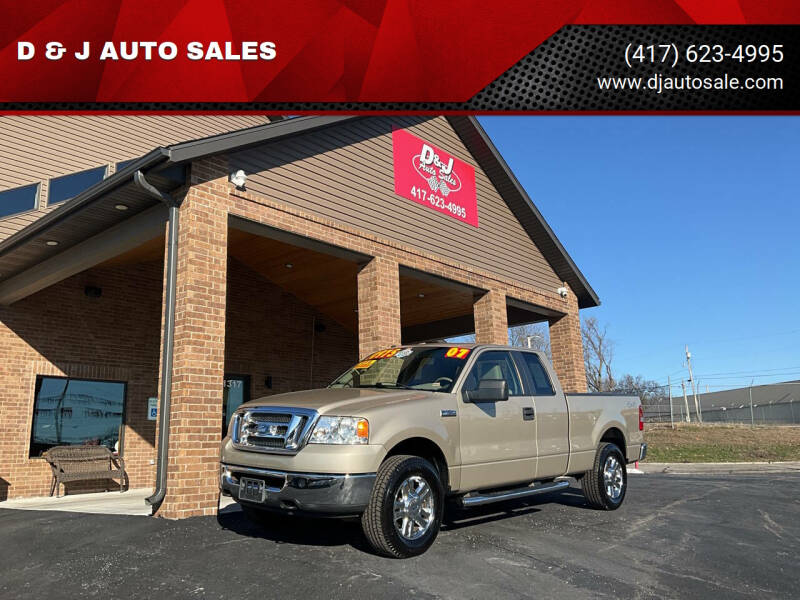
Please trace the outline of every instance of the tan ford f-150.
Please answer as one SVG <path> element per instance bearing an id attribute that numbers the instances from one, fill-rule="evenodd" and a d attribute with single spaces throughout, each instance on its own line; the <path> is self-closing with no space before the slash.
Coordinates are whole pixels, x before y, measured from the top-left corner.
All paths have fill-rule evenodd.
<path id="1" fill-rule="evenodd" d="M 491 345 L 426 344 L 388 349 L 373 354 L 337 378 L 328 388 L 275 395 L 245 403 L 235 412 L 221 448 L 221 491 L 239 502 L 249 518 L 264 523 L 274 511 L 301 515 L 360 516 L 365 536 L 377 552 L 397 558 L 422 554 L 438 535 L 446 500 L 469 507 L 567 488 L 566 475 L 580 479 L 588 505 L 609 511 L 620 507 L 626 494 L 627 464 L 644 458 L 641 404 L 636 395 L 564 394 L 547 358 L 541 352 Z"/>

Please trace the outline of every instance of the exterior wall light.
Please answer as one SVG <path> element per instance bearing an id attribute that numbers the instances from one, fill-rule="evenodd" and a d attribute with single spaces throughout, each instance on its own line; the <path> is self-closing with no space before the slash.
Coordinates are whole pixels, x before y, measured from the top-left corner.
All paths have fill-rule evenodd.
<path id="1" fill-rule="evenodd" d="M 286 263 L 285 266 L 285 268 L 290 269 L 292 269 L 294 265 L 291 263 Z"/>
<path id="2" fill-rule="evenodd" d="M 230 175 L 230 181 L 234 184 L 237 189 L 244 190 L 246 185 L 247 177 L 246 173 L 240 169 Z"/>

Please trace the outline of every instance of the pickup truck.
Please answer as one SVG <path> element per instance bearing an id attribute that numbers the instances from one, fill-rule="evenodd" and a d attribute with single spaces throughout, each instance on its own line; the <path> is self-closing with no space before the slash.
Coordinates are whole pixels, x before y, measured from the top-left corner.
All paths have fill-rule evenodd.
<path id="1" fill-rule="evenodd" d="M 474 344 L 424 344 L 392 348 L 373 353 L 337 378 L 328 388 L 273 395 L 245 403 L 234 414 L 222 443 L 220 483 L 222 493 L 233 497 L 251 520 L 265 524 L 275 512 L 300 515 L 359 517 L 366 537 L 378 554 L 405 559 L 425 552 L 437 537 L 446 503 L 470 507 L 567 488 L 567 475 L 580 480 L 587 503 L 596 509 L 613 510 L 623 504 L 627 483 L 626 465 L 644 458 L 641 403 L 637 396 L 606 394 L 564 394 L 547 358 L 540 352 L 503 346 Z"/>

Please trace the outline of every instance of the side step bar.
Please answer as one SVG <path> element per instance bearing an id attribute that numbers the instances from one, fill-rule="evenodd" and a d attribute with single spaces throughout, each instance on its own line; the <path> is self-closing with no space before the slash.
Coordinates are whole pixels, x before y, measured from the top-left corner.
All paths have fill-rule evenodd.
<path id="1" fill-rule="evenodd" d="M 460 502 L 463 507 L 468 507 L 479 506 L 491 503 L 530 496 L 542 493 L 563 489 L 570 486 L 569 481 L 561 480 L 535 487 L 526 487 L 509 490 L 490 493 L 484 495 L 464 496 L 460 498 Z"/>

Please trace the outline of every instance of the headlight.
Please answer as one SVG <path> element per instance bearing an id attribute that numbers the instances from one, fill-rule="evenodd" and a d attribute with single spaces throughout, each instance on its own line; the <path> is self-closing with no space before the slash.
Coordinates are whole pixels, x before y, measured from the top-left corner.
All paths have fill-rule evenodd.
<path id="1" fill-rule="evenodd" d="M 369 440 L 369 425 L 366 419 L 355 417 L 347 417 L 321 416 L 317 422 L 308 443 L 329 444 L 367 444 Z"/>

